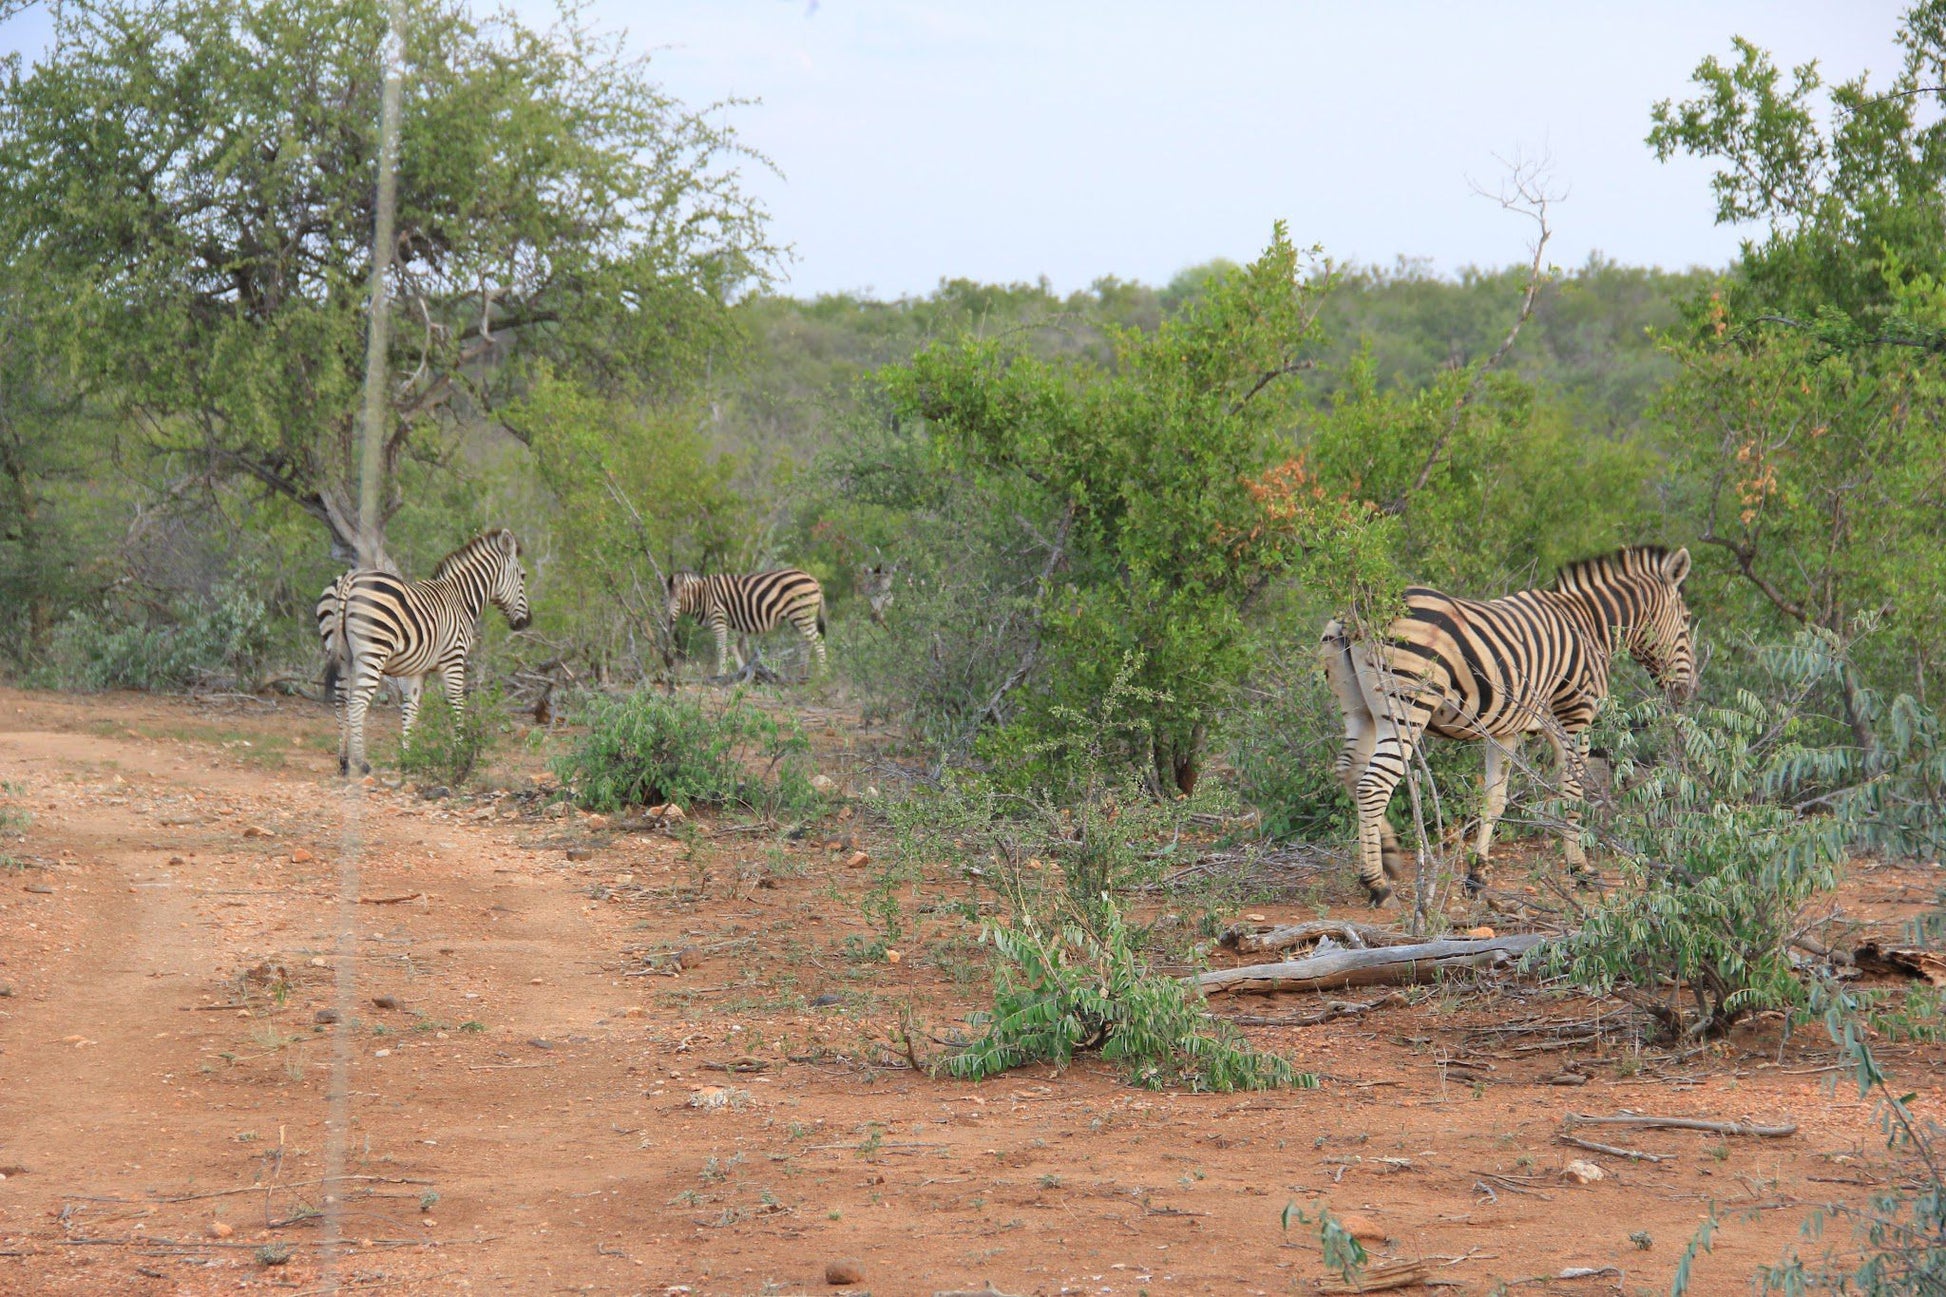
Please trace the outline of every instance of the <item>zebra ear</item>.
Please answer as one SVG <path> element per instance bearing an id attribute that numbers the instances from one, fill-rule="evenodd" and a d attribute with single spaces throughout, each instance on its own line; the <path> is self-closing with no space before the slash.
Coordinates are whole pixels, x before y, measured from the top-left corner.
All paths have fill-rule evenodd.
<path id="1" fill-rule="evenodd" d="M 1691 569 L 1691 556 L 1686 546 L 1666 556 L 1663 562 L 1663 573 L 1672 584 L 1679 585 L 1685 580 Z"/>
<path id="2" fill-rule="evenodd" d="M 496 548 L 509 559 L 517 557 L 518 547 L 517 540 L 510 529 L 503 528 L 494 533 L 493 541 Z"/>

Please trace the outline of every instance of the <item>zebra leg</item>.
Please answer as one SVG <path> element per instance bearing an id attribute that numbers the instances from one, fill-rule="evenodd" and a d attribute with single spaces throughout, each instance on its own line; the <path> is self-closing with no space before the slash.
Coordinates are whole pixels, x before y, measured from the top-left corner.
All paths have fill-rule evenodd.
<path id="1" fill-rule="evenodd" d="M 401 751 L 409 750 L 411 734 L 423 699 L 424 677 L 420 676 L 394 678 L 401 693 Z"/>
<path id="2" fill-rule="evenodd" d="M 369 774 L 372 768 L 366 757 L 365 724 L 371 699 L 377 688 L 380 677 L 376 669 L 360 667 L 354 673 L 354 678 L 347 686 L 346 723 L 348 734 L 348 750 L 343 760 L 341 773 L 348 774 L 352 765 L 356 765 L 360 774 Z"/>
<path id="3" fill-rule="evenodd" d="M 716 675 L 722 676 L 728 673 L 727 661 L 729 656 L 729 639 L 727 622 L 719 611 L 710 621 L 716 644 Z M 739 657 L 739 669 L 742 664 Z"/>
<path id="4" fill-rule="evenodd" d="M 1566 804 L 1563 838 L 1564 852 L 1571 875 L 1578 885 L 1588 885 L 1598 877 L 1589 865 L 1579 837 L 1585 758 L 1586 730 L 1567 733 L 1559 726 L 1550 726 L 1547 733 L 1556 753 L 1560 793 Z"/>
<path id="5" fill-rule="evenodd" d="M 1349 641 L 1343 626 L 1335 621 L 1326 627 L 1319 655 L 1340 710 L 1345 734 L 1334 768 L 1357 809 L 1360 858 L 1359 877 L 1376 904 L 1382 904 L 1393 891 L 1387 880 L 1398 878 L 1403 857 L 1380 802 L 1376 826 L 1369 822 L 1359 787 L 1370 765 L 1378 735 L 1376 724 L 1354 666 Z"/>
<path id="6" fill-rule="evenodd" d="M 1375 907 L 1386 904 L 1403 878 L 1405 855 L 1385 814 L 1393 793 L 1408 771 L 1427 718 L 1410 700 L 1410 691 L 1424 682 L 1396 679 L 1390 664 L 1363 645 L 1353 646 L 1350 657 L 1374 732 L 1370 754 L 1354 788 L 1361 833 L 1361 875 Z"/>
<path id="7" fill-rule="evenodd" d="M 827 666 L 826 648 L 823 637 L 814 624 L 803 631 L 815 661 L 814 671 L 823 671 Z"/>
<path id="8" fill-rule="evenodd" d="M 1469 862 L 1466 884 L 1469 890 L 1480 891 L 1490 879 L 1490 846 L 1494 828 L 1506 807 L 1508 790 L 1513 764 L 1513 752 L 1494 737 L 1485 737 L 1485 796 L 1474 857 Z"/>
<path id="9" fill-rule="evenodd" d="M 349 703 L 352 687 L 352 673 L 348 663 L 345 671 L 337 677 L 333 690 L 340 738 L 339 749 L 339 772 L 341 777 L 348 777 L 350 765 L 351 732 Z"/>

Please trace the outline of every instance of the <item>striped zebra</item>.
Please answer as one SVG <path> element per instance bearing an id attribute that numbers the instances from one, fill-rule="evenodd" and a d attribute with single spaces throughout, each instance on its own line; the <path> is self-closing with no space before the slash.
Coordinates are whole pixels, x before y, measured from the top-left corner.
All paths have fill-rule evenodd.
<path id="1" fill-rule="evenodd" d="M 1332 621 L 1324 630 L 1319 654 L 1344 718 L 1344 742 L 1335 766 L 1357 807 L 1361 879 L 1375 905 L 1384 905 L 1400 879 L 1403 854 L 1385 812 L 1423 734 L 1486 742 L 1485 802 L 1468 878 L 1469 887 L 1483 883 L 1493 827 L 1505 808 L 1513 748 L 1533 732 L 1545 733 L 1557 757 L 1560 791 L 1570 802 L 1579 801 L 1587 730 L 1609 687 L 1611 659 L 1624 649 L 1671 695 L 1684 696 L 1695 684 L 1695 664 L 1688 613 L 1680 586 L 1691 568 L 1689 551 L 1636 546 L 1565 567 L 1549 589 L 1522 591 L 1494 601 L 1471 601 L 1416 586 L 1405 591 L 1406 613 L 1388 626 L 1381 648 L 1355 640 L 1342 622 Z M 1571 869 L 1581 875 L 1587 868 L 1574 813 L 1570 811 L 1564 850 Z"/>
<path id="2" fill-rule="evenodd" d="M 898 567 L 881 564 L 860 565 L 858 571 L 858 591 L 865 598 L 871 620 L 876 624 L 884 625 L 887 611 L 894 598 L 894 584 Z"/>
<path id="3" fill-rule="evenodd" d="M 440 561 L 429 580 L 409 582 L 396 575 L 367 568 L 346 572 L 323 591 L 315 612 L 326 659 L 325 692 L 340 703 L 340 773 L 347 776 L 354 761 L 367 774 L 364 728 L 367 709 L 382 677 L 397 677 L 403 689 L 402 741 L 409 740 L 426 678 L 437 673 L 448 701 L 457 710 L 463 707 L 466 661 L 478 636 L 480 618 L 488 602 L 500 608 L 515 631 L 528 626 L 530 615 L 517 539 L 510 530 L 500 529 L 481 534 Z"/>
<path id="4" fill-rule="evenodd" d="M 752 635 L 767 633 L 788 620 L 808 642 L 820 668 L 826 663 L 824 601 L 821 587 L 815 578 L 796 568 L 744 575 L 717 574 L 705 576 L 683 570 L 668 577 L 668 615 L 672 625 L 685 614 L 710 627 L 716 642 L 718 676 L 726 674 L 731 651 L 729 631 Z M 740 651 L 736 655 L 739 670 L 744 666 Z"/>

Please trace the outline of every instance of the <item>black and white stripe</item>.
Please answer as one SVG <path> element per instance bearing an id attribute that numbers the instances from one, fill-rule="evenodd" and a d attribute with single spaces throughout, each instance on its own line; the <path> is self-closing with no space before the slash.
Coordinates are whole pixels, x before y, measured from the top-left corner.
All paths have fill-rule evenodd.
<path id="1" fill-rule="evenodd" d="M 1680 587 L 1690 568 L 1689 551 L 1636 547 L 1567 566 L 1549 589 L 1524 591 L 1493 601 L 1471 601 L 1416 586 L 1405 591 L 1406 612 L 1388 626 L 1379 645 L 1354 639 L 1345 625 L 1333 620 L 1322 633 L 1321 658 L 1344 717 L 1344 742 L 1335 767 L 1357 804 L 1361 879 L 1376 905 L 1388 899 L 1401 875 L 1402 852 L 1386 817 L 1387 806 L 1423 735 L 1486 741 L 1486 796 L 1470 878 L 1482 877 L 1494 825 L 1505 807 L 1513 748 L 1528 734 L 1544 733 L 1556 751 L 1562 796 L 1578 802 L 1587 728 L 1609 690 L 1612 654 L 1623 649 L 1643 665 L 1658 685 L 1678 695 L 1694 687 L 1695 665 L 1688 613 Z M 1571 813 L 1565 855 L 1577 873 L 1587 867 Z"/>
<path id="2" fill-rule="evenodd" d="M 798 569 L 783 569 L 748 575 L 718 574 L 706 576 L 680 571 L 668 577 L 670 623 L 687 614 L 710 628 L 717 644 L 717 674 L 725 674 L 730 653 L 729 634 L 732 629 L 740 634 L 764 634 L 789 621 L 810 645 L 819 667 L 826 663 L 823 589 L 815 578 Z M 743 663 L 739 652 L 737 658 L 739 670 Z"/>
<path id="3" fill-rule="evenodd" d="M 340 702 L 340 772 L 347 775 L 354 761 L 363 773 L 371 770 L 365 755 L 364 725 L 368 708 L 382 677 L 398 677 L 403 687 L 402 731 L 409 738 L 426 678 L 437 673 L 447 698 L 456 710 L 463 707 L 466 661 L 478 636 L 479 620 L 487 603 L 500 608 L 515 631 L 528 626 L 530 616 L 517 540 L 510 530 L 486 531 L 440 561 L 429 580 L 409 582 L 394 574 L 366 568 L 347 572 L 325 589 L 315 609 L 326 660 L 326 691 Z"/>

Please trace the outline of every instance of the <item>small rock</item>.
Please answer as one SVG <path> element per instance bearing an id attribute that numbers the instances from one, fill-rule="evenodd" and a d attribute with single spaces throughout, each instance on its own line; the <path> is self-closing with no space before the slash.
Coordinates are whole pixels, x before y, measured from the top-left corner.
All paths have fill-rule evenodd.
<path id="1" fill-rule="evenodd" d="M 611 821 L 607 815 L 599 814 L 594 814 L 587 817 L 587 826 L 597 830 L 607 828 Z"/>
<path id="2" fill-rule="evenodd" d="M 552 1042 L 539 1037 L 529 1039 L 526 1043 L 531 1047 L 544 1050 L 551 1050 L 555 1047 Z"/>
<path id="3" fill-rule="evenodd" d="M 861 868 L 870 862 L 871 858 L 868 852 L 861 850 L 856 852 L 847 860 L 847 867 L 852 868 Z"/>
<path id="4" fill-rule="evenodd" d="M 544 984 L 544 979 L 540 977 L 535 977 L 530 980 L 530 985 L 536 985 L 536 986 Z"/>
<path id="5" fill-rule="evenodd" d="M 663 808 L 662 818 L 669 821 L 680 821 L 686 818 L 683 808 L 675 803 L 670 803 Z"/>
<path id="6" fill-rule="evenodd" d="M 816 996 L 807 1002 L 808 1006 L 816 1008 L 823 1007 L 829 1007 L 841 1003 L 841 997 L 833 993 L 826 993 Z"/>
<path id="7" fill-rule="evenodd" d="M 1584 1074 L 1572 1072 L 1564 1072 L 1545 1079 L 1545 1084 L 1552 1086 L 1581 1086 L 1587 1084 L 1590 1078 Z"/>
<path id="8" fill-rule="evenodd" d="M 272 832 L 260 826 L 252 824 L 245 827 L 242 832 L 243 838 L 267 838 L 275 836 Z"/>
<path id="9" fill-rule="evenodd" d="M 885 952 L 884 956 L 887 963 L 896 965 L 902 960 L 902 952 L 896 949 L 888 948 Z"/>
<path id="10" fill-rule="evenodd" d="M 378 1049 L 374 1051 L 373 1058 L 385 1058 L 389 1057 L 391 1053 L 391 1049 Z"/>
<path id="11" fill-rule="evenodd" d="M 234 1227 L 222 1221 L 218 1220 L 210 1222 L 206 1231 L 211 1238 L 224 1239 L 231 1237 L 234 1232 Z"/>
<path id="12" fill-rule="evenodd" d="M 323 968 L 330 968 L 329 960 L 321 956 L 314 956 L 308 962 L 310 967 Z"/>
<path id="13" fill-rule="evenodd" d="M 655 819 L 662 817 L 667 809 L 667 804 L 657 804 L 646 808 L 644 814 L 646 818 Z"/>
<path id="14" fill-rule="evenodd" d="M 642 1018 L 647 1016 L 647 1011 L 643 1006 L 631 1006 L 623 1010 L 621 1016 L 628 1018 Z"/>
<path id="15" fill-rule="evenodd" d="M 825 1280 L 828 1285 L 841 1286 L 857 1284 L 863 1281 L 862 1265 L 855 1259 L 841 1259 L 828 1262 L 825 1268 Z"/>
<path id="16" fill-rule="evenodd" d="M 429 1217 L 423 1217 L 421 1221 L 422 1227 L 428 1228 L 432 1228 L 436 1227 L 436 1219 Z"/>
<path id="17" fill-rule="evenodd" d="M 566 858 L 570 861 L 586 861 L 593 858 L 594 852 L 590 847 L 571 847 L 566 849 Z"/>
<path id="18" fill-rule="evenodd" d="M 812 788 L 821 793 L 828 793 L 835 789 L 836 784 L 828 775 L 818 774 L 810 780 Z"/>
<path id="19" fill-rule="evenodd" d="M 704 954 L 700 949 L 690 946 L 680 950 L 675 957 L 675 963 L 678 968 L 686 970 L 695 968 L 700 966 L 704 959 Z"/>
<path id="20" fill-rule="evenodd" d="M 171 856 L 167 862 L 167 866 L 182 866 L 186 864 L 185 858 L 179 856 Z"/>
<path id="21" fill-rule="evenodd" d="M 865 790 L 865 797 L 869 800 L 877 800 L 880 796 L 880 792 L 877 787 L 868 785 Z"/>
<path id="22" fill-rule="evenodd" d="M 372 1002 L 377 1009 L 395 1010 L 400 1007 L 397 998 L 391 995 L 382 995 L 373 997 Z"/>
<path id="23" fill-rule="evenodd" d="M 1337 1222 L 1344 1231 L 1360 1243 L 1384 1243 L 1387 1237 L 1384 1227 L 1370 1217 L 1359 1213 L 1347 1213 L 1336 1217 Z"/>
<path id="24" fill-rule="evenodd" d="M 55 889 L 50 886 L 39 884 L 26 884 L 24 890 L 29 893 L 36 894 L 50 895 L 54 893 Z"/>
<path id="25" fill-rule="evenodd" d="M 1244 915 L 1245 919 L 1252 922 L 1263 922 L 1267 921 L 1265 915 L 1261 913 L 1248 913 Z"/>
<path id="26" fill-rule="evenodd" d="M 634 883 L 634 874 L 627 872 L 616 874 L 614 881 L 616 885 L 628 885 Z"/>
<path id="27" fill-rule="evenodd" d="M 340 1020 L 339 1012 L 334 1008 L 322 1008 L 315 1011 L 314 1016 L 314 1023 L 323 1025 L 334 1024 Z"/>
<path id="28" fill-rule="evenodd" d="M 1495 929 L 1490 926 L 1480 926 L 1468 929 L 1461 934 L 1464 938 L 1475 939 L 1494 939 L 1497 934 Z"/>
<path id="29" fill-rule="evenodd" d="M 450 790 L 442 786 L 422 787 L 419 792 L 419 796 L 425 800 L 437 800 L 446 798 L 450 796 Z"/>
<path id="30" fill-rule="evenodd" d="M 295 864 L 307 863 L 316 858 L 305 848 L 299 847 L 293 849 L 290 855 L 291 862 Z"/>
<path id="31" fill-rule="evenodd" d="M 1571 1179 L 1583 1185 L 1606 1178 L 1603 1169 L 1593 1163 L 1577 1159 L 1566 1164 L 1561 1173 L 1564 1179 Z"/>

